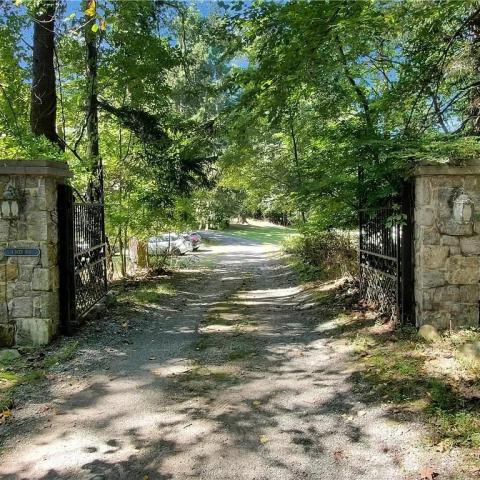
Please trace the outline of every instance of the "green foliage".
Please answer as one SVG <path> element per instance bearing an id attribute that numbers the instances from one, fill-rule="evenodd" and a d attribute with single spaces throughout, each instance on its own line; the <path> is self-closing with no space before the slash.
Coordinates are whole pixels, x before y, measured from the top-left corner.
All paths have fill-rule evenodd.
<path id="1" fill-rule="evenodd" d="M 32 159 L 37 160 L 41 159 L 45 160 L 66 161 L 64 153 L 56 146 L 43 137 L 35 137 L 26 133 L 22 135 L 18 135 L 14 138 L 5 134 L 0 134 L 0 159 L 14 160 L 19 159 Z"/>
<path id="2" fill-rule="evenodd" d="M 358 267 L 358 254 L 352 239 L 348 234 L 330 231 L 326 232 L 308 233 L 290 238 L 285 244 L 285 250 L 302 262 L 298 265 L 301 269 L 300 273 L 305 280 L 322 279 L 334 279 L 347 275 L 351 276 L 356 274 Z"/>
<path id="3" fill-rule="evenodd" d="M 18 9 L 8 1 L 2 0 L 0 6 L 2 13 L 0 20 L 0 159 L 46 159 L 64 161 L 65 157 L 58 147 L 51 145 L 46 139 L 36 137 L 31 134 L 28 121 L 29 107 L 29 97 L 30 89 L 28 83 L 28 74 L 25 66 L 29 66 L 30 60 L 25 45 L 21 42 L 22 34 L 27 23 L 27 16 L 17 11 Z"/>
<path id="4" fill-rule="evenodd" d="M 356 222 L 356 210 L 360 199 L 370 205 L 382 204 L 386 197 L 395 196 L 417 162 L 462 161 L 478 157 L 478 139 L 468 135 L 472 130 L 470 102 L 478 81 L 475 64 L 479 58 L 471 43 L 471 32 L 479 16 L 478 4 L 473 1 L 418 2 L 406 0 L 400 2 L 379 1 L 335 2 L 255 2 L 241 14 L 231 9 L 233 22 L 240 32 L 243 55 L 250 61 L 247 68 L 231 73 L 228 86 L 236 91 L 239 100 L 228 113 L 228 147 L 223 157 L 225 177 L 230 187 L 240 184 L 247 193 L 247 202 L 264 213 L 271 209 L 280 210 L 295 221 L 308 221 L 304 228 L 312 231 L 352 225 Z M 356 176 L 361 167 L 363 180 L 360 186 Z"/>
<path id="5" fill-rule="evenodd" d="M 0 19 L 0 157 L 66 158 L 75 174 L 75 188 L 83 193 L 91 177 L 92 161 L 88 159 L 85 132 L 87 85 L 85 78 L 85 21 L 97 42 L 100 146 L 105 173 L 105 195 L 108 233 L 112 243 L 125 244 L 132 235 L 144 238 L 168 229 L 181 229 L 196 225 L 220 227 L 227 225 L 231 217 L 253 215 L 299 226 L 309 239 L 319 231 L 354 227 L 360 201 L 374 207 L 399 193 L 402 184 L 418 162 L 460 162 L 478 157 L 478 75 L 480 60 L 474 39 L 480 13 L 476 0 L 431 2 L 377 0 L 348 2 L 224 2 L 206 17 L 190 3 L 147 0 L 96 2 L 90 13 L 79 3 L 67 17 L 61 2 L 57 14 L 58 131 L 68 146 L 65 156 L 43 141 L 29 136 L 30 52 L 24 41 L 32 20 L 28 15 L 41 5 L 37 0 L 27 0 L 23 6 L 0 0 L 4 15 Z M 391 223 L 401 223 L 401 218 L 391 218 Z"/>
<path id="6" fill-rule="evenodd" d="M 224 228 L 228 226 L 232 218 L 240 215 L 243 210 L 243 203 L 244 195 L 242 191 L 238 191 L 222 187 L 217 187 L 209 190 L 203 189 L 196 192 L 193 198 L 195 216 L 201 228 Z"/>

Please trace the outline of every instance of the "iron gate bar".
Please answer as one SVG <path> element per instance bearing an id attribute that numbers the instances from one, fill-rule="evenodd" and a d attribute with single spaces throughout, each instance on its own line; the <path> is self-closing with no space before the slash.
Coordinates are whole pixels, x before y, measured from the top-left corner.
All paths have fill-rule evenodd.
<path id="1" fill-rule="evenodd" d="M 390 278 L 396 281 L 397 279 L 397 275 L 391 274 L 378 269 L 372 267 L 367 265 L 365 265 L 361 266 L 365 269 L 368 269 L 376 272 L 380 272 L 381 274 Z"/>
<path id="2" fill-rule="evenodd" d="M 414 319 L 413 260 L 412 252 L 413 232 L 413 208 L 414 204 L 413 195 L 414 191 L 412 183 L 406 183 L 402 189 L 401 195 L 395 199 L 395 203 L 399 204 L 398 208 L 392 204 L 374 209 L 359 209 L 359 252 L 360 274 L 360 288 L 362 297 L 376 304 L 381 312 L 396 318 L 402 323 L 412 323 Z M 388 221 L 389 217 L 402 213 L 401 223 L 389 226 Z"/>
<path id="3" fill-rule="evenodd" d="M 400 231 L 397 225 L 387 227 L 387 220 L 395 213 L 395 209 L 391 207 L 383 207 L 372 212 L 360 211 L 360 269 L 361 291 L 363 297 L 377 305 L 378 309 L 383 313 L 398 318 L 400 313 L 398 289 L 399 265 L 399 258 L 398 254 L 400 241 Z"/>
<path id="4" fill-rule="evenodd" d="M 105 245 L 105 243 L 101 243 L 95 246 L 91 246 L 93 247 L 84 250 L 75 254 L 76 256 L 83 255 L 89 252 L 90 250 L 102 247 L 106 246 Z"/>
<path id="5" fill-rule="evenodd" d="M 60 184 L 57 191 L 59 234 L 59 267 L 60 283 L 59 287 L 60 299 L 60 326 L 63 333 L 69 335 L 73 334 L 75 322 L 75 277 L 74 254 L 73 205 L 73 197 L 71 187 L 67 185 Z"/>
<path id="6" fill-rule="evenodd" d="M 365 250 L 360 250 L 362 249 L 358 250 L 362 253 L 369 255 L 374 256 L 385 259 L 394 261 L 395 262 L 399 261 L 398 260 L 398 258 L 380 254 L 373 252 Z"/>
<path id="7" fill-rule="evenodd" d="M 107 246 L 104 228 L 104 217 L 103 204 L 98 202 L 87 203 L 80 198 L 80 201 L 75 201 L 72 188 L 66 185 L 61 185 L 58 189 L 61 272 L 61 314 L 63 331 L 68 334 L 72 334 L 81 322 L 81 318 L 107 293 L 107 263 L 106 254 Z"/>
<path id="8" fill-rule="evenodd" d="M 84 315 L 105 295 L 107 290 L 106 275 L 106 244 L 103 226 L 103 204 L 98 202 L 88 203 L 74 203 L 75 250 L 75 284 L 77 296 L 76 306 L 76 317 L 79 318 Z"/>
<path id="9" fill-rule="evenodd" d="M 87 270 L 98 263 L 102 262 L 105 260 L 102 258 L 99 259 L 93 262 L 91 262 L 86 265 L 76 269 L 76 272 L 79 273 L 83 271 Z"/>

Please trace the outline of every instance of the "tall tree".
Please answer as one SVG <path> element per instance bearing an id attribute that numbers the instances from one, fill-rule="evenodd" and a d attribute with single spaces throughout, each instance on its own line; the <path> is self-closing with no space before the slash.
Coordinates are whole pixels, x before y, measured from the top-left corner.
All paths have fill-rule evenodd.
<path id="1" fill-rule="evenodd" d="M 62 142 L 58 136 L 56 128 L 56 111 L 57 107 L 56 86 L 56 81 L 54 65 L 55 41 L 55 15 L 57 7 L 57 0 L 42 0 L 35 9 L 34 17 L 33 52 L 30 124 L 32 132 L 36 135 L 43 135 L 51 141 L 62 146 Z"/>
<path id="2" fill-rule="evenodd" d="M 91 201 L 103 201 L 103 169 L 102 160 L 100 156 L 99 141 L 98 114 L 98 104 L 97 81 L 98 59 L 97 36 L 98 26 L 95 20 L 96 16 L 96 0 L 87 0 L 85 13 L 86 19 L 84 29 L 85 34 L 86 56 L 87 99 L 87 115 L 86 119 L 87 137 L 88 144 L 87 149 L 87 155 L 91 163 L 92 180 L 90 182 L 88 193 Z"/>

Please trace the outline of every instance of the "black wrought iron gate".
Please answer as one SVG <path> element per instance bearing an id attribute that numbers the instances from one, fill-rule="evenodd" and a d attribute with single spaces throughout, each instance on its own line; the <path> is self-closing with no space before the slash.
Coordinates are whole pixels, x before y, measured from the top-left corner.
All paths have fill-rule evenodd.
<path id="1" fill-rule="evenodd" d="M 361 297 L 374 305 L 382 313 L 398 320 L 403 324 L 414 323 L 414 299 L 413 276 L 414 261 L 412 248 L 413 242 L 413 187 L 408 183 L 404 188 L 401 196 L 382 208 L 361 209 L 359 213 L 359 241 L 360 283 Z"/>
<path id="2" fill-rule="evenodd" d="M 81 322 L 81 318 L 107 293 L 107 249 L 104 225 L 104 211 L 102 202 L 87 202 L 80 198 L 76 198 L 72 188 L 67 185 L 59 185 L 58 191 L 60 276 L 61 316 L 62 327 L 65 333 L 71 334 Z"/>

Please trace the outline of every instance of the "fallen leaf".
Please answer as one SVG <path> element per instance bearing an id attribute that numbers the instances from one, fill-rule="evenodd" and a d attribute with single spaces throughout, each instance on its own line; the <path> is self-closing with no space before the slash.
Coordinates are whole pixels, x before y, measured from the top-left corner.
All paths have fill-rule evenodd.
<path id="1" fill-rule="evenodd" d="M 262 405 L 261 404 L 261 402 L 257 400 L 255 400 L 254 402 L 253 400 L 253 405 L 256 406 Z"/>
<path id="2" fill-rule="evenodd" d="M 447 451 L 448 448 L 446 443 L 445 442 L 441 442 L 435 447 L 435 451 L 444 453 L 443 452 Z"/>
<path id="3" fill-rule="evenodd" d="M 434 480 L 437 475 L 431 467 L 425 467 L 420 470 L 420 480 Z"/>
<path id="4" fill-rule="evenodd" d="M 260 441 L 263 445 L 264 444 L 268 443 L 269 440 L 267 436 L 263 435 L 261 436 L 260 437 Z"/>
<path id="5" fill-rule="evenodd" d="M 339 450 L 334 452 L 334 457 L 335 461 L 339 461 L 343 459 L 344 457 L 344 452 L 341 450 Z"/>

